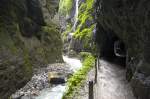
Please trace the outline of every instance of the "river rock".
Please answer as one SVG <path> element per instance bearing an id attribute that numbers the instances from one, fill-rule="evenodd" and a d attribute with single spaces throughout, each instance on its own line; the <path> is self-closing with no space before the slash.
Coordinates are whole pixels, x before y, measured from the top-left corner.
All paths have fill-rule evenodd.
<path id="1" fill-rule="evenodd" d="M 63 63 L 56 63 L 54 64 L 49 64 L 48 67 L 44 67 L 39 69 L 35 69 L 34 74 L 30 81 L 22 88 L 16 92 L 10 97 L 13 99 L 31 99 L 39 95 L 41 91 L 42 90 L 46 88 L 51 88 L 53 86 L 57 86 L 54 84 L 61 84 L 65 83 L 66 79 L 67 78 L 69 78 L 67 77 L 73 73 L 73 72 L 67 64 Z"/>
<path id="2" fill-rule="evenodd" d="M 65 83 L 65 77 L 63 77 L 64 75 L 60 73 L 56 72 L 49 72 L 48 75 L 48 81 L 52 84 L 60 84 Z"/>
<path id="3" fill-rule="evenodd" d="M 51 78 L 50 81 L 51 84 L 61 84 L 65 83 L 65 78 L 61 77 L 53 77 L 55 78 Z"/>
<path id="4" fill-rule="evenodd" d="M 69 50 L 68 55 L 69 57 L 73 57 L 77 56 L 77 53 L 73 50 Z"/>

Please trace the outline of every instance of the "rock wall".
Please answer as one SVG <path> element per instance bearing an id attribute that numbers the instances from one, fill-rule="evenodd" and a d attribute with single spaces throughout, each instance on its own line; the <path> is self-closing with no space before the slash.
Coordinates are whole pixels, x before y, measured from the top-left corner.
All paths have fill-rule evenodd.
<path id="1" fill-rule="evenodd" d="M 127 64 L 126 62 L 127 68 L 127 78 L 131 83 L 135 96 L 139 99 L 150 99 L 150 52 L 149 54 L 150 48 L 150 20 L 149 15 L 150 15 L 149 11 L 150 9 L 149 4 L 150 6 L 150 1 L 148 0 L 96 0 L 95 8 L 97 25 L 97 42 L 99 43 L 100 47 L 106 43 L 111 36 L 114 36 L 118 38 L 124 42 L 126 46 L 127 52 Z M 107 40 L 104 43 L 103 40 Z"/>
<path id="2" fill-rule="evenodd" d="M 37 68 L 43 66 L 44 66 L 49 63 L 57 62 L 61 62 L 62 60 L 62 53 L 61 55 L 62 44 L 58 26 L 57 25 L 52 23 L 51 21 L 53 17 L 57 11 L 58 10 L 59 0 L 6 0 L 1 0 L 0 3 L 0 98 L 2 99 L 6 99 L 14 92 L 19 88 L 25 85 L 26 83 L 30 78 L 32 76 L 33 68 Z M 49 16 L 46 17 L 47 13 Z"/>
<path id="3" fill-rule="evenodd" d="M 93 18 L 93 6 L 94 0 L 74 0 L 73 5 L 75 6 L 73 7 L 72 7 L 70 16 L 66 20 L 66 25 L 67 23 L 66 29 L 63 33 L 63 38 L 65 46 L 64 47 L 64 52 L 68 52 L 71 53 L 72 51 L 73 50 L 78 53 L 82 51 L 92 52 L 95 48 L 93 41 L 92 35 L 95 27 L 95 24 Z M 76 11 L 76 2 L 78 2 L 78 11 Z M 78 18 L 76 18 L 76 15 L 78 15 Z"/>
<path id="4" fill-rule="evenodd" d="M 94 47 L 93 41 L 93 37 L 92 39 L 94 29 L 95 27 L 95 22 L 93 20 L 93 9 L 94 11 L 93 6 L 94 0 L 79 0 L 79 5 L 78 18 L 75 31 L 74 32 L 73 30 L 74 34 L 72 41 L 72 49 L 78 52 L 84 51 L 91 52 L 93 51 L 95 46 Z"/>

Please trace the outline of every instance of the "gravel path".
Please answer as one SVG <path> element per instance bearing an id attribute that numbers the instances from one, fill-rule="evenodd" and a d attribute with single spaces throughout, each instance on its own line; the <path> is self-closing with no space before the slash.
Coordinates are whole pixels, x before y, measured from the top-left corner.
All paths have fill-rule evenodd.
<path id="1" fill-rule="evenodd" d="M 100 60 L 100 68 L 98 72 L 98 83 L 96 85 L 96 98 L 94 99 L 135 99 L 131 90 L 130 85 L 126 80 L 125 75 L 125 69 L 122 67 L 108 62 L 103 60 Z"/>

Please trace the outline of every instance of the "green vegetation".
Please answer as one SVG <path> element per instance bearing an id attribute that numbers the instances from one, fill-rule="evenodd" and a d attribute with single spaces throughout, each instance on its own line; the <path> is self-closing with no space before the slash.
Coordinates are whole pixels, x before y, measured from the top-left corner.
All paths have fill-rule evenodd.
<path id="1" fill-rule="evenodd" d="M 73 1 L 74 0 L 60 0 L 59 9 L 59 13 L 62 15 L 66 15 L 66 16 L 70 15 L 71 9 L 72 9 Z"/>
<path id="2" fill-rule="evenodd" d="M 75 38 L 84 39 L 85 38 L 90 39 L 92 35 L 92 32 L 95 26 L 96 25 L 92 25 L 92 26 L 88 28 L 84 28 L 81 32 L 79 28 L 75 31 L 75 35 L 74 36 Z"/>
<path id="3" fill-rule="evenodd" d="M 24 58 L 24 62 L 23 69 L 25 72 L 24 74 L 28 77 L 29 77 L 29 79 L 32 74 L 33 66 L 30 59 L 29 53 L 27 49 L 24 49 L 23 58 Z"/>
<path id="4" fill-rule="evenodd" d="M 0 47 L 4 47 L 5 46 L 8 50 L 9 48 L 12 53 L 16 53 L 17 47 L 16 49 L 15 44 L 12 39 L 15 37 L 12 38 L 12 37 L 9 36 L 14 34 L 11 34 L 14 32 L 18 32 L 17 27 L 18 26 L 14 23 L 10 24 L 12 25 L 8 25 L 4 24 L 7 22 L 1 21 L 1 19 L 0 20 L 0 44 L 1 46 Z M 1 18 L 3 17 L 0 17 L 0 19 Z M 11 33 L 9 33 L 10 31 Z"/>
<path id="5" fill-rule="evenodd" d="M 92 15 L 94 8 L 93 10 L 93 6 L 94 0 L 86 0 L 84 3 L 83 1 L 79 7 L 78 23 L 77 26 L 76 31 L 72 31 L 72 25 L 71 21 L 66 20 L 68 21 L 67 24 L 68 24 L 65 31 L 64 32 L 63 34 L 62 32 L 63 36 L 63 40 L 65 43 L 68 32 L 69 33 L 75 32 L 74 33 L 74 37 L 76 40 L 80 40 L 82 41 L 84 45 L 83 44 L 83 49 L 89 50 L 93 50 L 91 49 L 95 47 L 91 44 L 93 43 L 92 38 L 92 33 L 95 27 L 95 25 L 93 21 L 93 17 Z"/>
<path id="6" fill-rule="evenodd" d="M 31 4 L 30 0 L 27 4 L 26 0 L 17 0 L 13 1 L 9 0 L 6 0 L 6 2 L 1 2 L 2 4 L 0 11 L 1 15 L 0 16 L 0 58 L 1 62 L 0 67 L 2 71 L 0 76 L 1 86 L 0 99 L 5 99 L 22 86 L 28 81 L 29 81 L 32 76 L 33 68 L 36 68 L 45 66 L 50 63 L 58 62 L 62 61 L 62 55 L 61 51 L 62 47 L 61 35 L 59 32 L 59 27 L 55 25 L 49 21 L 48 22 L 44 22 L 47 18 L 53 22 L 52 18 L 58 8 L 58 2 L 54 0 L 53 1 L 49 0 L 45 0 L 48 2 L 34 2 L 34 4 Z M 47 16 L 47 13 L 50 13 L 51 17 L 45 17 L 45 13 Z M 45 9 L 46 6 L 47 8 L 50 12 L 48 12 Z M 35 13 L 31 13 L 32 11 L 30 10 L 34 10 Z M 48 5 L 44 6 L 42 5 L 46 3 Z M 52 26 L 47 25 L 48 23 Z M 38 4 L 41 3 L 43 4 Z M 44 12 L 43 10 L 44 7 Z"/>
<path id="7" fill-rule="evenodd" d="M 65 31 L 62 33 L 62 38 L 64 43 L 67 39 L 68 32 L 69 33 L 70 33 L 72 28 L 71 24 L 68 24 Z"/>
<path id="8" fill-rule="evenodd" d="M 75 38 L 83 41 L 84 43 L 84 47 L 83 45 L 84 49 L 90 50 L 94 50 L 93 49 L 91 49 L 95 47 L 90 43 L 94 42 L 92 40 L 92 34 L 95 27 L 95 25 L 93 21 L 93 15 L 92 17 L 93 10 L 93 6 L 94 0 L 86 0 L 86 2 L 84 2 L 80 5 L 79 9 L 78 24 L 76 31 L 74 32 L 74 36 Z"/>
<path id="9" fill-rule="evenodd" d="M 83 65 L 81 69 L 78 71 L 70 78 L 69 79 L 67 83 L 68 87 L 67 85 L 68 88 L 66 92 L 63 97 L 63 99 L 72 99 L 73 95 L 74 95 L 75 91 L 79 89 L 85 80 L 87 75 L 90 70 L 94 65 L 95 59 L 91 54 L 86 52 L 84 52 L 80 53 L 80 54 L 83 59 L 83 61 L 82 65 Z"/>
<path id="10" fill-rule="evenodd" d="M 85 60 L 88 56 L 91 56 L 91 53 L 87 52 L 80 52 L 79 55 L 81 58 L 81 59 Z"/>
<path id="11" fill-rule="evenodd" d="M 27 78 L 31 78 L 30 77 L 32 74 L 32 62 L 31 64 L 29 53 L 27 48 L 25 48 L 24 43 L 21 41 L 20 36 L 20 31 L 17 23 L 13 22 L 11 23 L 13 24 L 8 25 L 4 24 L 2 27 L 0 24 L 0 43 L 1 47 L 0 45 L 1 52 L 7 53 L 9 55 L 7 59 L 7 63 L 6 67 L 9 66 L 10 66 L 15 63 L 9 59 L 13 59 L 14 56 L 17 59 L 14 61 L 18 62 L 19 60 L 18 61 L 19 54 L 21 58 L 20 59 L 22 58 L 22 64 L 18 64 L 22 66 L 21 69 L 22 67 L 24 72 L 21 72 L 25 74 L 23 75 L 27 77 Z M 11 32 L 13 33 L 15 34 L 11 34 Z M 19 50 L 23 49 L 22 50 L 22 51 Z M 3 59 L 5 59 L 4 57 Z"/>
<path id="12" fill-rule="evenodd" d="M 57 62 L 55 61 L 59 62 L 63 61 L 60 59 L 62 50 L 62 42 L 61 35 L 59 31 L 59 27 L 56 25 L 52 24 L 52 25 L 43 26 L 42 29 L 41 33 L 39 33 L 41 36 L 41 43 L 42 43 L 41 47 L 38 48 L 38 53 L 41 53 L 42 57 L 44 57 L 43 61 L 47 61 L 45 62 L 48 63 Z"/>
<path id="13" fill-rule="evenodd" d="M 78 18 L 79 24 L 77 27 L 76 32 L 75 30 L 75 35 L 73 35 L 77 38 L 90 40 L 89 39 L 91 36 L 92 38 L 92 32 L 95 26 L 92 22 L 93 20 L 92 14 L 93 8 L 93 6 L 94 0 L 86 0 L 86 2 L 81 4 L 81 5 L 79 9 L 79 14 Z M 92 24 L 89 26 L 87 24 L 88 22 Z"/>

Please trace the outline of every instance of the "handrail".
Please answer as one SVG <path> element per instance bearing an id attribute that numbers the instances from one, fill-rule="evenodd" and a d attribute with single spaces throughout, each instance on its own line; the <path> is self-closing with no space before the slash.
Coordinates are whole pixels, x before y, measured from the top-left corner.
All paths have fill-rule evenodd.
<path id="1" fill-rule="evenodd" d="M 89 81 L 89 99 L 94 99 L 94 93 L 93 95 L 94 91 L 93 88 L 94 84 L 93 81 Z"/>

